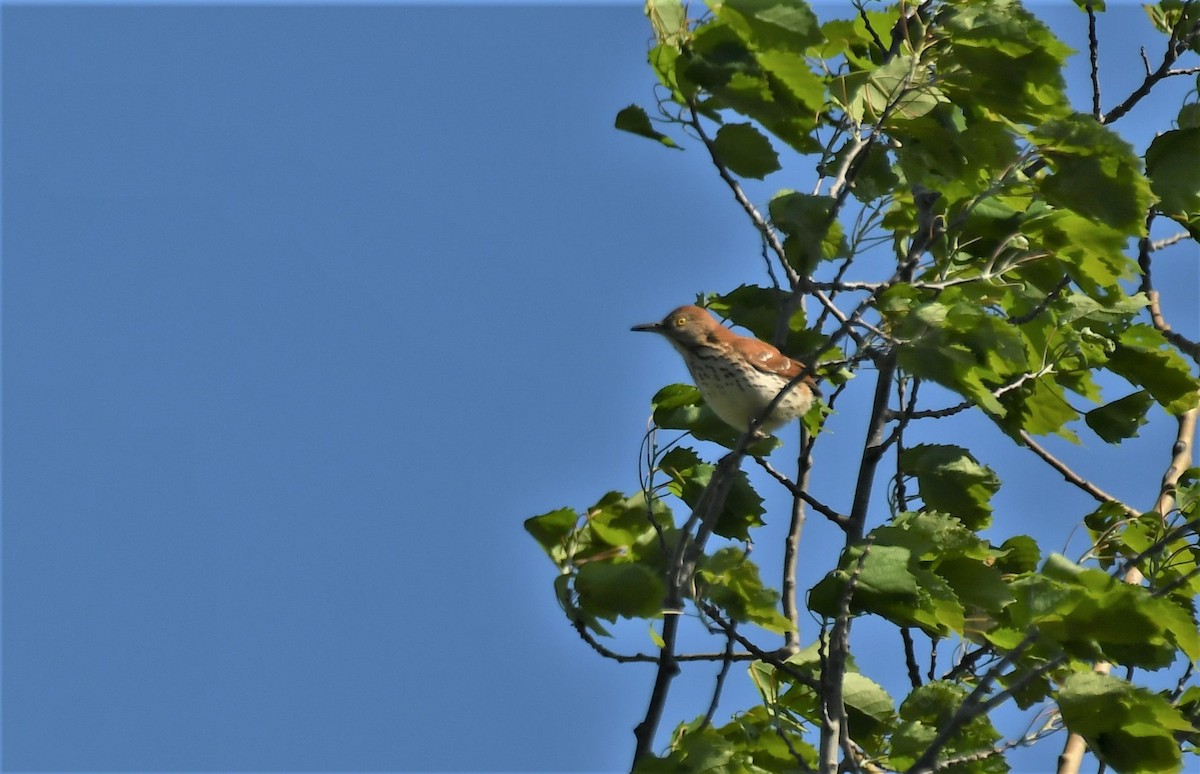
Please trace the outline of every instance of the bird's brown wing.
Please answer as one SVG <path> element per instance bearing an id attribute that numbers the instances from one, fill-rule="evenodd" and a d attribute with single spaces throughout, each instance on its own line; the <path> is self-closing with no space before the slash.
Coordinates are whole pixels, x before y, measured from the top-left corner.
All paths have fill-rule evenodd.
<path id="1" fill-rule="evenodd" d="M 742 351 L 753 366 L 760 371 L 777 375 L 784 378 L 790 379 L 800 374 L 803 367 L 801 363 L 784 355 L 774 347 L 764 342 L 751 339 L 743 339 Z"/>
<path id="2" fill-rule="evenodd" d="M 801 381 L 815 390 L 815 383 L 811 371 L 801 362 L 782 354 L 774 347 L 764 342 L 753 340 L 745 350 L 749 362 L 759 371 L 777 375 L 785 379 L 791 380 L 803 373 L 805 374 Z"/>

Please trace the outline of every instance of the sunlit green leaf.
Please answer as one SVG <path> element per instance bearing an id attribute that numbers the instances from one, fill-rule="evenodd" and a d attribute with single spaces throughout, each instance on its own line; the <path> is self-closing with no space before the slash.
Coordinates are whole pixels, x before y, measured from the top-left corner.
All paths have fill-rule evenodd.
<path id="1" fill-rule="evenodd" d="M 1139 774 L 1181 771 L 1180 751 L 1173 736 L 1175 732 L 1194 732 L 1194 727 L 1163 697 L 1113 676 L 1088 671 L 1073 674 L 1067 678 L 1057 696 L 1063 719 L 1069 729 L 1087 739 L 1090 749 L 1103 761 L 1118 771 Z"/>
<path id="2" fill-rule="evenodd" d="M 898 458 L 901 470 L 917 479 L 920 496 L 928 509 L 948 513 L 960 519 L 964 524 L 973 529 L 986 526 L 991 516 L 990 498 L 998 491 L 1000 483 L 994 471 L 980 464 L 965 448 L 949 445 L 922 444 L 904 450 Z"/>
<path id="3" fill-rule="evenodd" d="M 734 621 L 753 623 L 771 631 L 782 632 L 791 629 L 791 625 L 779 610 L 779 593 L 763 585 L 757 566 L 747 557 L 745 551 L 736 547 L 727 547 L 704 559 L 697 568 L 696 579 L 699 592 L 727 612 Z"/>
<path id="4" fill-rule="evenodd" d="M 1055 206 L 1072 210 L 1090 219 L 1107 225 L 1127 235 L 1144 235 L 1146 212 L 1151 202 L 1150 185 L 1141 171 L 1141 163 L 1131 146 L 1114 132 L 1098 123 L 1090 116 L 1077 114 L 1069 118 L 1048 122 L 1038 127 L 1031 135 L 1055 173 L 1042 179 L 1041 187 L 1048 201 Z"/>
<path id="5" fill-rule="evenodd" d="M 579 517 L 574 509 L 562 508 L 544 514 L 527 519 L 524 523 L 525 528 L 556 563 L 561 563 L 565 558 L 564 545 L 568 537 L 578 523 Z"/>

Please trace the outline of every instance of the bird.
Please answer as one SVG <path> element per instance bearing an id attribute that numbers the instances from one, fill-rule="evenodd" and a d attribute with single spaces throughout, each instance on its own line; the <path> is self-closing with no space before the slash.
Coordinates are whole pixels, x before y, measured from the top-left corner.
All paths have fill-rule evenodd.
<path id="1" fill-rule="evenodd" d="M 758 434 L 770 434 L 808 411 L 820 393 L 807 365 L 783 354 L 774 346 L 757 338 L 739 335 L 720 324 L 710 312 L 698 306 L 686 305 L 675 309 L 659 322 L 632 326 L 631 331 L 659 333 L 681 354 L 690 373 L 705 402 L 721 420 L 740 432 L 745 432 L 786 386 L 795 383 L 758 427 Z"/>

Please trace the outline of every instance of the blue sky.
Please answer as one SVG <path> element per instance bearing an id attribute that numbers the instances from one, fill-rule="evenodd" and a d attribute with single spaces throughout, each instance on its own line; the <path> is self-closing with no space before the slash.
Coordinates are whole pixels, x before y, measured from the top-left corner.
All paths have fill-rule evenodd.
<path id="1" fill-rule="evenodd" d="M 611 129 L 616 111 L 632 102 L 651 104 L 653 77 L 643 61 L 650 32 L 637 4 L 578 6 L 4 6 L 2 15 L 3 221 L 3 769 L 12 771 L 247 770 L 617 770 L 626 767 L 653 673 L 601 660 L 577 639 L 553 601 L 553 568 L 521 528 L 525 517 L 566 505 L 585 507 L 610 488 L 637 489 L 636 456 L 652 393 L 685 374 L 671 348 L 627 331 L 702 293 L 762 280 L 757 241 L 699 151 L 673 152 Z M 1017 532 L 1039 529 L 1060 545 L 1088 501 L 1066 493 L 1061 524 L 1046 526 L 1047 496 L 1057 480 L 986 426 L 963 419 L 1008 485 L 997 502 Z M 1129 37 L 1147 30 L 1140 8 L 1122 5 L 1102 19 L 1101 33 L 1120 37 L 1124 59 L 1106 59 L 1106 96 L 1127 94 L 1141 66 Z M 816 487 L 837 500 L 863 428 L 844 406 Z M 668 727 L 703 712 L 712 675 L 696 670 L 668 705 Z M 809 586 L 838 549 L 833 531 L 813 520 L 805 534 Z M 1116 493 L 1148 505 L 1162 471 L 1157 465 L 1122 479 Z M 1083 17 L 1066 3 L 1036 7 L 1080 48 Z M 1121 453 L 1165 457 L 1170 428 L 1160 421 Z M 1157 113 L 1147 104 L 1120 126 L 1141 149 Z M 1163 286 L 1197 287 L 1194 254 L 1161 273 Z M 1086 464 L 1099 476 L 1129 460 L 1091 441 Z M 1168 311 L 1182 332 L 1196 334 L 1195 295 Z M 735 669 L 726 710 L 753 700 L 752 689 Z M 650 648 L 644 626 L 619 627 L 626 650 Z M 758 202 L 793 182 L 779 177 L 749 188 Z M 893 643 L 864 660 L 891 669 Z"/>

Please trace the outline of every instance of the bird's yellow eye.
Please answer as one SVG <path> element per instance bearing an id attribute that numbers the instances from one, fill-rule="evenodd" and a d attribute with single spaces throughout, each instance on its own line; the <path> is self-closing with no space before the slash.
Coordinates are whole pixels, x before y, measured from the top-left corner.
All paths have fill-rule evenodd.
<path id="1" fill-rule="evenodd" d="M 686 316 L 680 316 L 675 318 L 674 323 L 676 327 L 681 327 L 686 324 L 687 320 Z"/>

